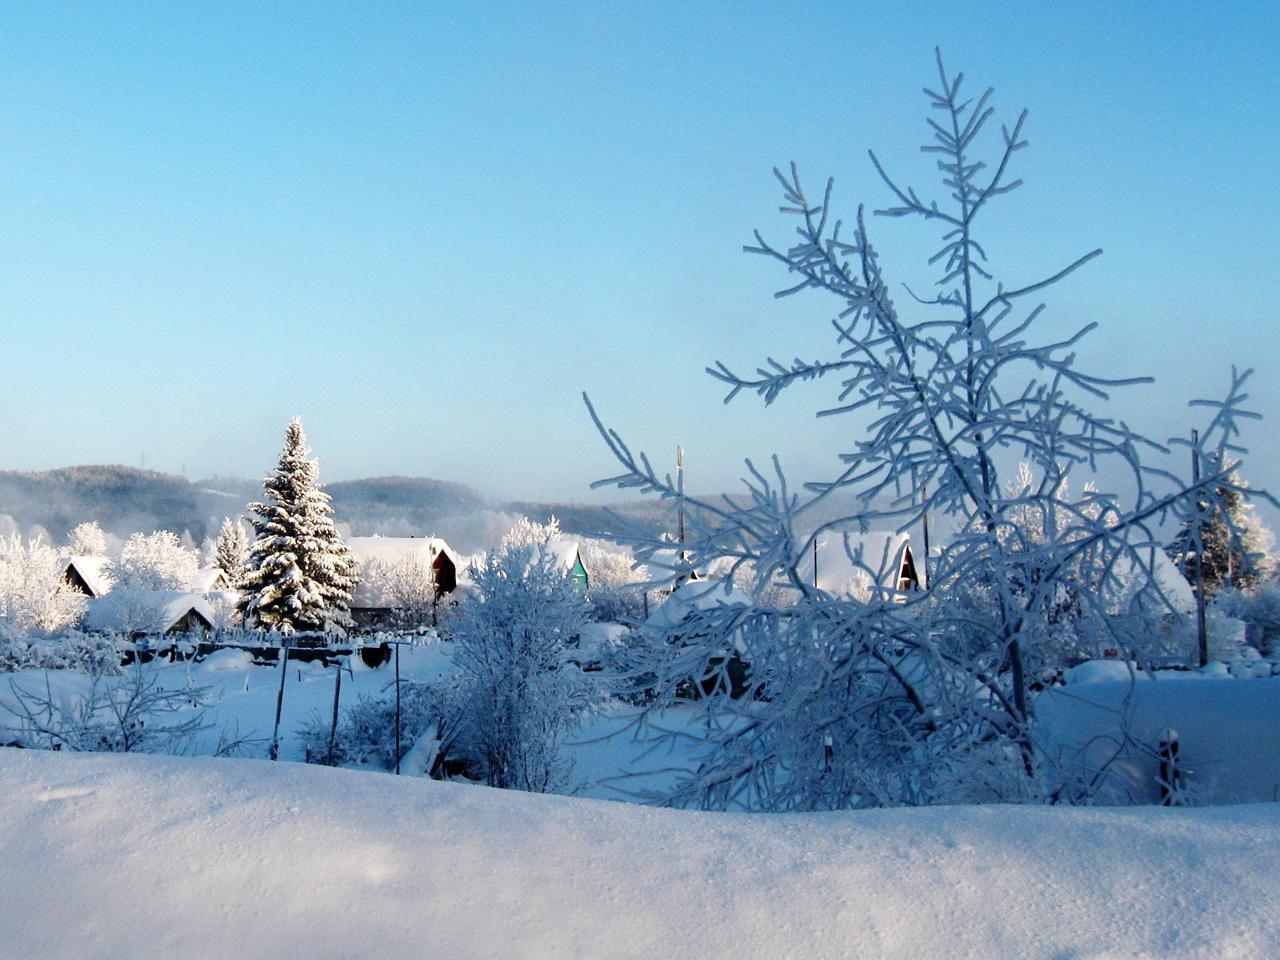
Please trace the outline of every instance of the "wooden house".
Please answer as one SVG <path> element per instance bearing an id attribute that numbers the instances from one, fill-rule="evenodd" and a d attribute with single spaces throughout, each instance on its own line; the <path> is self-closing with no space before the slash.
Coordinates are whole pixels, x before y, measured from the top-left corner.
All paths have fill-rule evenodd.
<path id="1" fill-rule="evenodd" d="M 912 550 L 909 534 L 881 531 L 871 531 L 866 533 L 845 533 L 833 532 L 818 541 L 816 550 L 811 549 L 801 561 L 797 570 L 805 581 L 833 596 L 860 598 L 874 591 L 885 597 L 898 596 L 921 589 L 926 586 Z"/>
<path id="2" fill-rule="evenodd" d="M 103 596 L 110 591 L 111 581 L 104 571 L 109 560 L 104 557 L 74 555 L 61 558 L 63 580 L 78 591 L 91 599 Z"/>

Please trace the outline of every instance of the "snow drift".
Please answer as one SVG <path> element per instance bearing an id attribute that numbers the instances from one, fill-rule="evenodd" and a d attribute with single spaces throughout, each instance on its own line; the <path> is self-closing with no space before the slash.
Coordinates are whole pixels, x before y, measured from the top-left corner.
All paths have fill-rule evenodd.
<path id="1" fill-rule="evenodd" d="M 0 751 L 0 925 L 4 956 L 41 958 L 634 957 L 1260 957 L 1279 943 L 1280 806 L 1262 805 L 1195 810 L 962 807 L 809 815 L 729 815 L 671 811 L 262 761 Z"/>

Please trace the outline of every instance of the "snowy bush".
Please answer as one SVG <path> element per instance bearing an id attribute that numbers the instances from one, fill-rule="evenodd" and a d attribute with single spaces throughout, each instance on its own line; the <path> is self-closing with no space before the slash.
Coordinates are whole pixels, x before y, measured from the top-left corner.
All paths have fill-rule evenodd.
<path id="1" fill-rule="evenodd" d="M 118 645 L 119 638 L 112 635 L 65 632 L 53 637 L 41 638 L 13 631 L 0 625 L 0 672 L 6 673 L 29 669 L 62 669 L 107 675 L 120 671 L 121 655 Z"/>
<path id="2" fill-rule="evenodd" d="M 184 546 L 178 535 L 163 529 L 152 534 L 135 533 L 126 541 L 119 556 L 107 564 L 106 571 L 115 584 L 115 589 L 127 589 L 161 591 L 187 591 L 199 568 L 198 554 Z"/>
<path id="3" fill-rule="evenodd" d="M 590 583 L 588 594 L 592 619 L 606 623 L 636 622 L 643 619 L 645 604 L 645 585 L 650 576 L 643 565 L 636 567 L 630 553 L 601 541 L 588 539 L 582 542 L 581 553 L 583 563 L 589 573 Z"/>
<path id="4" fill-rule="evenodd" d="M 472 573 L 477 597 L 463 607 L 453 621 L 454 664 L 458 667 L 460 712 L 456 719 L 462 741 L 473 746 L 479 768 L 489 785 L 547 793 L 563 782 L 569 772 L 558 751 L 561 743 L 595 702 L 595 686 L 568 657 L 568 646 L 576 643 L 585 623 L 586 601 L 556 560 L 530 544 L 500 548 Z"/>
<path id="5" fill-rule="evenodd" d="M 336 765 L 370 765 L 382 770 L 393 770 L 396 765 L 395 699 L 393 690 L 389 695 L 373 696 L 361 694 L 353 704 L 342 711 L 334 740 L 333 761 Z M 440 682 L 422 683 L 405 681 L 401 685 L 401 749 L 404 754 L 412 749 L 419 736 L 439 730 L 453 708 L 448 697 L 448 686 Z M 332 718 L 316 715 L 301 726 L 300 733 L 308 763 L 328 763 Z"/>
<path id="6" fill-rule="evenodd" d="M 1036 739 L 1031 692 L 1038 670 L 1104 647 L 1145 659 L 1164 652 L 1150 623 L 1177 610 L 1154 571 L 1155 529 L 1163 521 L 1185 520 L 1242 488 L 1224 466 L 1236 440 L 1248 374 L 1233 371 L 1225 399 L 1202 403 L 1209 415 L 1190 451 L 1202 469 L 1194 484 L 1143 462 L 1144 452 L 1164 450 L 1115 418 L 1084 407 L 1139 379 L 1110 381 L 1077 368 L 1076 343 L 1091 330 L 1042 332 L 1044 308 L 1038 295 L 1101 253 L 1095 249 L 1047 277 L 999 279 L 978 233 L 989 209 L 1020 184 L 1012 172 L 1028 115 L 1001 130 L 990 160 L 978 157 L 993 113 L 990 91 L 970 98 L 938 58 L 937 86 L 926 92 L 933 117 L 926 150 L 943 184 L 937 201 L 894 179 L 871 157 L 891 196 L 884 216 L 914 220 L 944 233 L 928 262 L 938 269 L 937 288 L 896 303 L 860 206 L 850 223 L 835 217 L 830 180 L 818 198 L 809 197 L 796 168 L 775 172 L 793 229 L 779 245 L 757 233 L 748 250 L 778 264 L 787 277 L 781 294 L 821 293 L 823 326 L 834 316 L 835 357 L 813 361 L 766 361 L 745 377 L 718 363 L 710 372 L 728 389 L 727 401 L 752 393 L 768 404 L 798 384 L 840 381 L 821 414 L 854 418 L 856 431 L 826 477 L 792 484 L 776 458 L 767 472 L 748 462 L 747 497 L 709 502 L 690 497 L 588 409 L 621 471 L 598 482 L 661 496 L 686 517 L 685 553 L 696 570 L 727 557 L 735 569 L 750 565 L 756 579 L 749 603 L 716 604 L 688 617 L 670 638 L 680 657 L 657 664 L 657 695 L 638 721 L 660 745 L 680 740 L 697 756 L 697 767 L 665 796 L 667 802 L 717 808 L 803 809 L 939 802 L 972 797 L 975 782 L 987 798 L 1043 800 L 1052 758 Z M 926 518 L 955 534 L 930 558 L 927 592 L 879 590 L 862 603 L 814 588 L 801 568 L 822 537 L 917 529 Z M 686 677 L 711 675 L 736 643 L 751 666 L 752 696 L 684 699 Z M 1122 477 L 1125 495 L 1067 488 L 1072 478 Z M 662 711 L 677 703 L 696 713 L 698 732 L 661 724 Z M 669 547 L 639 531 L 628 539 L 642 563 Z M 873 584 L 887 582 L 874 557 L 858 563 Z M 788 606 L 764 601 L 766 585 L 795 596 Z M 1014 455 L 1030 466 L 1010 481 L 1001 475 Z"/>
<path id="7" fill-rule="evenodd" d="M 378 599 L 376 604 L 391 609 L 394 626 L 407 631 L 432 626 L 438 618 L 439 601 L 445 597 L 438 598 L 434 571 L 429 562 L 417 554 L 404 556 L 394 561 L 372 558 L 363 564 L 360 575 L 361 580 Z"/>
<path id="8" fill-rule="evenodd" d="M 123 671 L 90 672 L 87 689 L 70 693 L 53 691 L 47 671 L 42 681 L 28 675 L 9 682 L 10 696 L 5 697 L 3 706 L 17 719 L 19 741 L 29 747 L 54 750 L 179 754 L 190 753 L 198 736 L 209 728 L 203 711 L 207 690 L 197 686 L 171 690 L 161 686 L 157 669 L 137 662 Z"/>
<path id="9" fill-rule="evenodd" d="M 17 534 L 0 538 L 0 623 L 13 633 L 46 636 L 78 623 L 84 615 L 86 598 L 63 579 L 63 567 L 58 553 L 40 537 L 25 540 Z"/>
<path id="10" fill-rule="evenodd" d="M 1271 655 L 1277 653 L 1277 640 L 1280 636 L 1280 581 L 1270 580 L 1252 595 L 1228 588 L 1220 591 L 1214 599 L 1213 607 L 1224 615 L 1244 621 L 1248 627 L 1248 641 L 1264 654 Z"/>

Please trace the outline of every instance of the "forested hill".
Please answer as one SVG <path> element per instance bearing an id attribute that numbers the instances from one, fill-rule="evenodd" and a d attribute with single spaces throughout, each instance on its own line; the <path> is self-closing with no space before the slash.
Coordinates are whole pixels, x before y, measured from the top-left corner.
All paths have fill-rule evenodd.
<path id="1" fill-rule="evenodd" d="M 121 538 L 137 531 L 164 529 L 190 533 L 197 543 L 216 531 L 224 517 L 243 515 L 249 502 L 261 496 L 261 480 L 217 478 L 193 482 L 182 477 L 120 465 L 89 465 L 38 472 L 0 472 L 0 516 L 13 518 L 2 527 L 27 532 L 39 526 L 59 543 L 76 523 L 96 519 L 107 532 Z M 555 513 L 567 533 L 578 534 L 612 531 L 619 526 L 604 508 L 590 505 L 492 502 L 463 484 L 418 477 L 378 477 L 333 483 L 323 488 L 332 496 L 337 519 L 357 534 L 442 535 L 468 553 L 495 543 L 517 515 L 542 520 Z M 660 509 L 656 504 L 632 503 L 617 508 L 630 519 L 650 529 L 660 529 Z"/>

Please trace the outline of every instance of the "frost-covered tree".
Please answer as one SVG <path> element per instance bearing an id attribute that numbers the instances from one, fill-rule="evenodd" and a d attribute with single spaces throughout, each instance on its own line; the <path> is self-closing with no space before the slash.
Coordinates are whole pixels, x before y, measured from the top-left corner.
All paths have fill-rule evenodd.
<path id="1" fill-rule="evenodd" d="M 562 535 L 558 519 L 553 514 L 545 524 L 523 517 L 518 518 L 504 536 L 498 548 L 499 553 L 516 548 L 543 545 L 559 539 Z"/>
<path id="2" fill-rule="evenodd" d="M 240 609 L 247 625 L 289 633 L 297 631 L 341 632 L 351 627 L 350 601 L 358 579 L 358 563 L 337 532 L 329 497 L 317 485 L 318 463 L 310 458 L 300 418 L 290 421 L 276 471 L 264 480 L 265 501 L 250 504 L 256 538 L 250 550 L 241 586 L 242 596 Z"/>
<path id="3" fill-rule="evenodd" d="M 86 598 L 66 582 L 58 552 L 39 537 L 24 540 L 19 534 L 0 537 L 0 621 L 12 631 L 23 634 L 50 635 L 78 623 L 85 612 Z"/>
<path id="4" fill-rule="evenodd" d="M 213 551 L 213 565 L 221 570 L 229 589 L 238 589 L 242 578 L 249 551 L 248 537 L 242 524 L 237 519 L 225 518 L 220 529 Z"/>
<path id="5" fill-rule="evenodd" d="M 460 740 L 467 744 L 489 785 L 538 792 L 548 792 L 563 782 L 569 770 L 560 755 L 561 744 L 593 702 L 593 684 L 567 656 L 569 645 L 577 642 L 585 621 L 586 601 L 555 560 L 532 544 L 496 550 L 472 575 L 477 596 L 458 612 L 453 624 L 453 658 L 460 675 Z"/>
<path id="6" fill-rule="evenodd" d="M 1196 487 L 1149 461 L 1167 449 L 1090 407 L 1133 380 L 1109 381 L 1078 368 L 1075 344 L 1092 329 L 1044 332 L 1045 308 L 1038 295 L 1101 253 L 1093 250 L 1049 276 L 1010 281 L 998 278 L 979 234 L 986 213 L 1021 183 L 1012 174 L 1028 115 L 1001 129 L 991 158 L 986 158 L 992 91 L 970 98 L 939 57 L 925 155 L 934 160 L 942 187 L 937 200 L 892 178 L 873 154 L 871 159 L 892 197 L 882 216 L 911 219 L 942 233 L 941 245 L 928 259 L 938 272 L 935 290 L 909 293 L 900 307 L 878 257 L 861 207 L 850 225 L 835 215 L 831 181 L 819 197 L 809 197 L 795 167 L 775 173 L 795 229 L 782 245 L 757 234 L 747 250 L 780 265 L 787 278 L 782 295 L 819 294 L 837 346 L 834 357 L 785 363 L 770 358 L 752 375 L 740 376 L 722 363 L 708 369 L 728 390 L 727 400 L 754 393 L 767 404 L 801 383 L 840 381 L 820 415 L 848 417 L 857 424 L 833 474 L 799 486 L 789 483 L 777 458 L 767 473 L 750 464 L 746 498 L 707 502 L 688 496 L 590 412 L 622 471 L 600 482 L 657 494 L 686 513 L 688 557 L 698 569 L 727 556 L 733 566 L 751 566 L 759 585 L 785 584 L 796 601 L 788 605 L 725 598 L 703 605 L 670 636 L 641 722 L 660 740 L 688 738 L 700 764 L 665 797 L 669 802 L 723 808 L 806 809 L 955 800 L 1073 798 L 1082 788 L 1059 778 L 1054 755 L 1037 741 L 1029 662 L 1065 593 L 1089 615 L 1096 642 L 1143 657 L 1153 652 L 1148 611 L 1172 610 L 1153 571 L 1157 524 L 1234 485 L 1225 472 L 1210 469 Z M 875 529 L 915 529 L 925 515 L 956 534 L 929 561 L 929 591 L 856 600 L 825 594 L 803 574 L 803 564 L 818 540 Z M 673 731 L 658 722 L 667 706 L 682 702 L 687 678 L 723 672 L 731 643 L 751 671 L 748 695 L 710 696 L 685 705 L 702 720 Z M 1212 403 L 1194 450 L 1202 458 L 1233 449 L 1247 375 L 1233 372 L 1227 397 Z M 884 583 L 885 556 L 867 556 L 847 537 L 844 548 L 875 584 Z M 1117 492 L 1067 493 L 1071 477 L 1115 480 Z M 1001 475 L 1015 456 L 1028 461 L 1035 479 L 1009 485 Z M 638 533 L 632 539 L 640 560 L 654 563 L 663 545 Z M 975 583 L 987 590 L 980 619 L 967 597 Z M 1035 516 L 1052 535 L 1030 539 L 1020 533 Z M 829 507 L 843 501 L 852 505 L 832 516 Z"/>
<path id="7" fill-rule="evenodd" d="M 186 547 L 174 533 L 162 530 L 151 534 L 134 533 L 125 543 L 119 556 L 108 563 L 104 569 L 118 589 L 188 591 L 199 566 L 198 554 Z"/>
<path id="8" fill-rule="evenodd" d="M 72 530 L 69 536 L 67 551 L 70 555 L 100 557 L 105 555 L 107 549 L 106 536 L 100 525 L 95 521 L 80 523 Z"/>
<path id="9" fill-rule="evenodd" d="M 594 618 L 603 622 L 619 622 L 642 619 L 645 600 L 645 588 L 649 579 L 647 567 L 636 564 L 630 552 L 603 541 L 588 539 L 581 542 L 581 556 L 586 569 L 590 571 L 590 587 L 588 596 Z"/>
<path id="10" fill-rule="evenodd" d="M 434 570 L 427 560 L 417 555 L 408 555 L 391 562 L 375 559 L 364 562 L 360 580 L 379 596 L 378 604 L 390 609 L 397 625 L 407 629 L 416 629 L 433 623 L 438 602 Z"/>
<path id="11" fill-rule="evenodd" d="M 1196 582 L 1197 556 L 1203 556 L 1203 579 L 1206 597 L 1213 597 L 1221 588 L 1230 587 L 1247 592 L 1255 589 L 1268 580 L 1275 571 L 1274 538 L 1246 498 L 1248 484 L 1239 478 L 1235 462 L 1223 468 L 1222 461 L 1211 454 L 1204 471 L 1211 474 L 1225 473 L 1225 480 L 1199 501 L 1194 515 L 1184 519 L 1167 551 L 1170 557 L 1192 583 Z"/>

